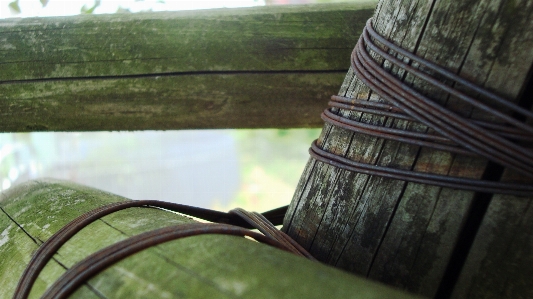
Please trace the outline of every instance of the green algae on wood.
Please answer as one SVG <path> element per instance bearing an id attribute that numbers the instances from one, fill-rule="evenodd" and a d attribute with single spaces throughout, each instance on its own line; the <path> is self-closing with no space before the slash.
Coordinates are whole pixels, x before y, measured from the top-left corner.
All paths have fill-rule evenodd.
<path id="1" fill-rule="evenodd" d="M 91 79 L 76 81 L 40 82 L 30 82 L 15 84 L 0 84 L 0 97 L 8 97 L 6 101 L 0 101 L 0 111 L 7 111 L 0 119 L 0 131 L 87 131 L 110 130 L 156 130 L 222 128 L 271 128 L 316 127 L 321 123 L 320 114 L 326 105 L 330 96 L 336 92 L 338 83 L 343 78 L 342 74 L 286 74 L 183 75 L 147 78 Z"/>
<path id="2" fill-rule="evenodd" d="M 411 295 L 321 264 L 304 259 L 274 248 L 245 239 L 232 236 L 204 235 L 174 241 L 150 248 L 117 263 L 91 279 L 72 295 L 77 298 L 138 298 L 142 297 L 161 298 L 322 298 L 326 295 L 331 298 L 412 298 Z M 14 187 L 0 195 L 0 290 L 0 298 L 11 298 L 17 281 L 35 249 L 61 227 L 82 213 L 104 204 L 126 200 L 119 196 L 66 182 L 50 180 L 39 180 Z M 30 294 L 30 298 L 37 298 L 68 268 L 92 252 L 133 235 L 156 228 L 194 221 L 175 213 L 153 208 L 131 208 L 108 215 L 86 227 L 63 246 L 44 269 Z"/>
<path id="3" fill-rule="evenodd" d="M 349 66 L 349 55 L 366 21 L 371 16 L 376 1 L 349 4 L 335 4 L 204 10 L 195 11 L 83 16 L 0 20 L 0 61 L 3 67 L 0 76 L 0 132 L 43 131 L 158 130 L 193 128 L 280 128 L 320 126 L 320 111 L 326 106 L 329 96 L 337 91 L 338 85 Z"/>

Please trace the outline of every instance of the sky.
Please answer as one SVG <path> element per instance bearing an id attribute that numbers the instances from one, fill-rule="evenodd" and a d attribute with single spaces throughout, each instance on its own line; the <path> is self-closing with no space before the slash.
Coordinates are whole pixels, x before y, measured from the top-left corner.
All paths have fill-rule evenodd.
<path id="1" fill-rule="evenodd" d="M 265 5 L 265 0 L 163 0 L 102 0 L 100 5 L 94 11 L 95 14 L 100 14 L 115 13 L 120 7 L 135 12 L 151 9 L 154 11 L 169 11 L 216 8 L 229 7 L 244 7 Z M 76 15 L 80 13 L 81 9 L 84 5 L 88 8 L 94 6 L 94 0 L 49 0 L 45 7 L 43 7 L 40 0 L 20 0 L 18 1 L 21 12 L 20 14 L 13 14 L 10 10 L 8 5 L 15 0 L 0 0 L 0 18 L 21 17 L 36 17 Z"/>

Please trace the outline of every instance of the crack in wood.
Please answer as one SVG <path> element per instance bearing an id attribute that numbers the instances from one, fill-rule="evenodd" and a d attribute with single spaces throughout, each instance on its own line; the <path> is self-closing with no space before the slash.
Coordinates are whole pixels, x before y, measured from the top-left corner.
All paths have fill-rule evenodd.
<path id="1" fill-rule="evenodd" d="M 0 206 L 0 210 L 20 229 L 36 244 L 40 246 L 43 243 L 39 239 L 34 237 L 26 230 L 12 217 L 1 207 Z"/>
<path id="2" fill-rule="evenodd" d="M 203 276 L 196 272 L 174 261 L 166 255 L 165 256 L 164 250 L 159 247 L 161 246 L 155 246 L 145 250 L 153 250 L 155 254 L 164 260 L 178 269 L 201 281 L 217 290 L 223 294 L 227 295 L 228 297 L 232 297 L 235 295 L 226 290 L 222 288 L 211 280 L 204 276 Z M 102 222 L 106 225 L 110 227 L 110 228 L 119 232 L 126 237 L 130 237 L 134 235 L 118 228 L 103 218 L 113 218 L 109 215 L 98 220 Z M 159 211 L 165 211 L 158 208 L 148 207 Z M 233 298 L 238 298 L 237 296 Z"/>
<path id="3" fill-rule="evenodd" d="M 97 80 L 118 80 L 123 79 L 146 78 L 171 77 L 190 76 L 228 75 L 260 75 L 293 74 L 327 74 L 346 73 L 348 69 L 341 69 L 337 70 L 250 70 L 228 71 L 208 71 L 174 72 L 160 73 L 138 74 L 125 75 L 103 76 L 70 77 L 60 77 L 31 79 L 9 80 L 0 81 L 0 84 L 21 84 L 45 82 L 68 81 Z"/>

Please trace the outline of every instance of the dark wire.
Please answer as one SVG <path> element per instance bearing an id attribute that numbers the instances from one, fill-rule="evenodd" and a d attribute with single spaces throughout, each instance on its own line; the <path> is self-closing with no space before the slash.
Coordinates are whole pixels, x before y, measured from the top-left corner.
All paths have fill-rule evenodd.
<path id="1" fill-rule="evenodd" d="M 533 127 L 525 122 L 519 121 L 499 110 L 508 110 L 533 119 L 533 113 L 522 108 L 509 101 L 395 45 L 378 34 L 372 27 L 372 18 L 367 24 L 352 54 L 352 67 L 357 77 L 375 93 L 389 103 L 383 103 L 333 96 L 329 104 L 335 108 L 395 118 L 423 124 L 433 133 L 424 133 L 367 124 L 339 115 L 327 108 L 322 115 L 323 120 L 335 126 L 359 133 L 462 155 L 484 157 L 494 162 L 517 171 L 529 177 L 533 177 L 533 150 L 516 142 L 533 142 Z M 484 181 L 460 177 L 453 177 L 393 168 L 358 162 L 324 151 L 315 141 L 310 149 L 311 156 L 320 161 L 342 169 L 406 181 L 474 191 L 524 196 L 533 195 L 533 186 L 529 185 L 501 182 Z M 430 84 L 479 109 L 502 121 L 500 124 L 468 119 L 440 105 L 433 100 L 412 88 L 388 72 L 370 55 L 369 51 Z M 433 72 L 456 82 L 456 86 L 471 93 L 478 93 L 498 107 L 492 107 L 468 95 L 464 92 L 443 83 L 433 76 Z M 417 64 L 427 71 L 422 71 L 390 54 L 391 51 L 410 59 L 412 64 Z M 382 44 L 385 49 L 379 47 L 374 40 Z"/>

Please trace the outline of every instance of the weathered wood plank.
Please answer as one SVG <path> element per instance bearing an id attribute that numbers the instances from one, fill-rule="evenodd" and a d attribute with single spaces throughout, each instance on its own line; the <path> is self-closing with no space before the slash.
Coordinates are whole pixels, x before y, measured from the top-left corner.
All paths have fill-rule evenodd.
<path id="1" fill-rule="evenodd" d="M 376 0 L 352 4 L 340 4 L 292 6 L 273 6 L 233 9 L 219 9 L 173 12 L 103 15 L 84 15 L 69 17 L 6 19 L 0 22 L 0 35 L 3 41 L 1 58 L 4 70 L 0 76 L 2 81 L 73 77 L 118 76 L 160 73 L 214 71 L 261 71 L 340 70 L 349 68 L 349 61 L 345 58 L 337 58 L 337 54 L 348 54 L 363 27 L 352 24 L 363 25 L 375 6 Z"/>
<path id="2" fill-rule="evenodd" d="M 456 260 L 451 261 L 460 234 L 466 221 L 479 200 L 491 200 L 476 193 L 391 180 L 359 174 L 353 174 L 316 162 L 311 170 L 306 169 L 291 204 L 290 212 L 284 222 L 284 229 L 324 262 L 427 296 L 434 296 L 444 280 L 453 280 L 447 267 Z M 374 16 L 376 30 L 405 49 L 412 51 L 518 103 L 533 58 L 529 6 L 528 2 L 486 1 L 380 1 Z M 357 161 L 396 168 L 464 177 L 481 178 L 491 171 L 484 159 L 464 157 L 349 132 L 343 129 L 325 125 L 319 140 L 325 150 Z M 483 114 L 462 105 L 456 100 L 436 91 L 422 82 L 393 69 L 393 73 L 454 111 L 479 119 L 487 119 Z M 339 111 L 341 115 L 370 124 L 426 132 L 428 128 L 403 121 L 361 113 Z M 339 94 L 372 101 L 382 101 L 349 72 Z M 518 26 L 512 20 L 519 15 L 524 17 L 524 24 Z"/>
<path id="3" fill-rule="evenodd" d="M 217 235 L 204 235 L 174 241 L 150 248 L 121 261 L 96 276 L 74 294 L 75 298 L 290 298 L 323 298 L 325 294 L 332 298 L 415 298 L 408 294 L 293 255 L 243 238 Z M 121 197 L 70 183 L 55 181 L 35 181 L 11 188 L 0 196 L 0 298 L 11 298 L 17 282 L 33 251 L 63 225 L 85 211 L 107 203 L 125 200 Z M 94 251 L 128 237 L 151 229 L 193 221 L 171 212 L 150 208 L 130 208 L 104 217 L 82 230 L 62 247 L 43 271 L 29 296 L 36 299 L 67 268 Z"/>
<path id="4" fill-rule="evenodd" d="M 452 298 L 533 298 L 533 288 L 531 284 L 531 277 L 533 277 L 533 206 L 530 199 L 508 196 L 495 196 L 491 201 L 480 228 L 475 237 L 474 242 L 459 277 L 458 282 L 452 293 Z"/>
<path id="5" fill-rule="evenodd" d="M 532 199 L 511 196 L 495 195 L 487 206 L 487 211 L 482 220 L 465 263 L 459 276 L 457 285 L 452 294 L 453 298 L 528 298 L 533 296 L 533 289 L 530 284 L 533 261 L 533 244 Z M 474 53 L 478 56 L 483 54 L 483 49 L 489 47 L 491 54 L 499 57 L 491 67 L 492 71 L 486 79 L 488 86 L 494 86 L 512 94 L 519 94 L 519 102 L 521 106 L 531 109 L 533 105 L 533 87 L 531 59 L 533 52 L 531 45 L 533 22 L 533 4 L 529 1 L 520 1 L 513 3 L 502 3 L 499 9 L 509 12 L 504 14 L 498 12 L 498 22 L 494 25 L 483 28 L 482 34 L 489 36 L 508 27 L 514 28 L 492 40 L 473 44 Z M 501 181 L 522 181 L 527 184 L 533 182 L 527 178 L 517 175 L 511 171 L 505 169 Z M 514 82 L 526 73 L 528 78 L 524 86 L 517 86 Z M 493 21 L 496 8 L 486 15 L 487 22 Z M 466 60 L 466 64 L 476 64 L 475 60 Z M 522 32 L 516 28 L 525 28 Z"/>
<path id="6" fill-rule="evenodd" d="M 54 82 L 38 82 L 0 85 L 0 93 L 17 100 L 0 101 L 0 109 L 2 116 L 0 123 L 0 131 L 66 131 L 129 130 L 160 130 L 206 128 L 271 128 L 314 127 L 321 123 L 319 115 L 325 105 L 332 89 L 343 77 L 339 74 L 305 74 L 250 74 L 216 75 L 190 75 L 147 78 L 112 79 L 101 80 L 97 79 Z"/>
<path id="7" fill-rule="evenodd" d="M 164 129 L 199 128 L 316 127 L 320 125 L 319 113 L 329 95 L 334 93 L 349 65 L 349 54 L 376 2 L 371 1 L 352 4 L 337 4 L 206 10 L 168 13 L 151 13 L 0 20 L 0 126 L 0 131 L 6 132 L 43 130 L 54 131 Z M 272 113 L 257 112 L 267 106 Z"/>

